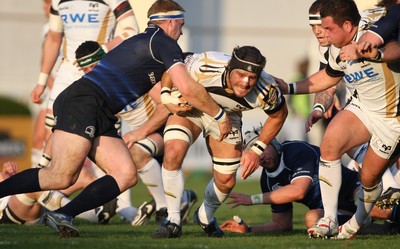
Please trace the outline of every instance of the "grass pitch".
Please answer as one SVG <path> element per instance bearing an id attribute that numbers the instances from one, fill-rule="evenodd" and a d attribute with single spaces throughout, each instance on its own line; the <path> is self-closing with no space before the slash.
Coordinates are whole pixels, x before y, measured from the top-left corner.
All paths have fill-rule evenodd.
<path id="1" fill-rule="evenodd" d="M 225 233 L 226 237 L 222 239 L 207 238 L 199 226 L 194 224 L 191 218 L 195 209 L 199 206 L 203 197 L 204 189 L 210 179 L 210 175 L 203 172 L 189 174 L 186 178 L 186 187 L 195 190 L 198 195 L 199 199 L 192 210 L 189 222 L 183 226 L 183 236 L 177 239 L 159 240 L 152 239 L 151 235 L 158 227 L 153 218 L 147 225 L 135 227 L 121 221 L 117 216 L 112 219 L 109 225 L 103 225 L 91 224 L 84 221 L 77 220 L 73 222 L 80 231 L 80 237 L 71 239 L 61 239 L 48 227 L 40 225 L 34 226 L 0 225 L 0 248 L 47 249 L 69 248 L 74 249 L 110 249 L 149 248 L 159 249 L 166 248 L 191 248 L 208 249 L 215 248 L 226 249 L 238 248 L 245 249 L 265 248 L 276 249 L 281 248 L 290 249 L 307 248 L 312 249 L 333 248 L 399 248 L 400 236 L 396 235 L 361 235 L 352 240 L 341 241 L 331 240 L 308 239 L 303 221 L 303 217 L 306 210 L 304 206 L 295 204 L 294 219 L 294 228 L 293 232 L 277 233 L 257 233 L 247 234 Z M 258 224 L 263 223 L 272 219 L 269 205 L 261 205 L 232 209 L 227 205 L 223 204 L 216 214 L 219 224 L 237 214 L 241 216 L 248 224 Z M 238 181 L 234 191 L 252 194 L 261 192 L 258 180 L 250 181 Z M 132 195 L 135 206 L 139 206 L 144 201 L 149 199 L 144 185 L 140 183 L 132 189 Z"/>

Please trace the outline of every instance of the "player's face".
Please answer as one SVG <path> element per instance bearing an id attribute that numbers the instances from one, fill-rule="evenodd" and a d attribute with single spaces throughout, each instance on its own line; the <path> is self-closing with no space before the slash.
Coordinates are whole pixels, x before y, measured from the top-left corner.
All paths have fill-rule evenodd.
<path id="1" fill-rule="evenodd" d="M 348 41 L 348 34 L 343 27 L 345 25 L 347 25 L 346 22 L 342 25 L 340 26 L 334 22 L 333 17 L 329 16 L 322 19 L 322 26 L 325 30 L 325 35 L 329 43 L 339 48 L 343 47 L 343 46 L 347 45 Z"/>
<path id="2" fill-rule="evenodd" d="M 329 46 L 329 43 L 327 37 L 325 35 L 325 30 L 326 29 L 322 28 L 321 24 L 310 24 L 312 31 L 317 39 L 320 46 L 324 47 Z"/>
<path id="3" fill-rule="evenodd" d="M 274 171 L 278 165 L 277 160 L 278 156 L 276 150 L 274 149 L 272 145 L 268 145 L 266 149 L 264 151 L 260 156 L 260 166 L 270 171 Z"/>
<path id="4" fill-rule="evenodd" d="M 228 88 L 232 90 L 237 97 L 243 97 L 248 94 L 255 84 L 257 79 L 257 75 L 254 73 L 248 72 L 244 70 L 240 69 L 236 69 L 232 70 L 229 76 L 228 83 Z"/>
<path id="5" fill-rule="evenodd" d="M 173 19 L 172 21 L 171 19 L 169 34 L 170 37 L 175 40 L 178 40 L 181 35 L 183 34 L 182 29 L 182 28 L 184 24 L 184 19 Z"/>

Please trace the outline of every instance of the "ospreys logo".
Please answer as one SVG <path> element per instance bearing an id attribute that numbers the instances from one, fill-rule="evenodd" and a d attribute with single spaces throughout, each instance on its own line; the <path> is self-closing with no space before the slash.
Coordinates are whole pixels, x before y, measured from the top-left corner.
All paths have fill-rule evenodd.
<path id="1" fill-rule="evenodd" d="M 93 126 L 88 126 L 87 128 L 86 126 L 85 133 L 89 135 L 89 137 L 94 138 L 95 131 L 95 127 Z"/>

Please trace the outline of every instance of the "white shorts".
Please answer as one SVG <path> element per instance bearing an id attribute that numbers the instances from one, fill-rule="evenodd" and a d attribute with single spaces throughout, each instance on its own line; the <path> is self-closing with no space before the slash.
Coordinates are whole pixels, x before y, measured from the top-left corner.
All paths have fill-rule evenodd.
<path id="1" fill-rule="evenodd" d="M 400 135 L 400 124 L 397 118 L 389 118 L 378 116 L 373 114 L 365 108 L 361 102 L 356 98 L 352 98 L 351 102 L 347 105 L 345 109 L 355 114 L 362 122 L 368 130 L 371 135 L 370 145 L 376 154 L 385 159 L 389 159 L 396 148 L 399 141 Z M 355 136 L 358 134 L 354 134 Z"/>
<path id="2" fill-rule="evenodd" d="M 73 65 L 73 62 L 70 62 L 66 60 L 63 60 L 56 74 L 52 90 L 51 91 L 47 107 L 49 108 L 47 109 L 53 109 L 53 105 L 55 100 L 60 93 L 66 88 L 74 82 L 79 79 L 84 75 L 83 71 L 79 70 L 77 66 Z"/>
<path id="3" fill-rule="evenodd" d="M 156 105 L 155 103 L 148 94 L 146 94 L 136 100 L 125 107 L 124 106 L 124 110 L 120 111 L 117 115 L 119 117 L 129 125 L 130 129 L 131 130 L 135 130 L 142 126 L 149 118 L 154 112 Z"/>

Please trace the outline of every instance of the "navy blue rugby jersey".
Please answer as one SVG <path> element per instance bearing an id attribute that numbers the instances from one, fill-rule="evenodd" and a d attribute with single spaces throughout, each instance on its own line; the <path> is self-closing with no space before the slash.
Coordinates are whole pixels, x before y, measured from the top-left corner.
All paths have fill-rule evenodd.
<path id="1" fill-rule="evenodd" d="M 298 202 L 302 203 L 311 209 L 314 208 L 322 208 L 322 202 L 319 188 L 318 173 L 320 151 L 318 147 L 302 141 L 286 141 L 282 143 L 282 153 L 280 163 L 277 169 L 273 172 L 269 172 L 264 169 L 261 176 L 261 187 L 263 192 L 270 192 L 279 188 L 290 184 L 292 180 L 298 177 L 307 177 L 313 180 L 312 190 L 310 189 L 304 199 Z M 285 212 L 293 208 L 292 202 L 281 205 L 271 205 L 272 212 Z"/>
<path id="2" fill-rule="evenodd" d="M 263 193 L 272 191 L 289 184 L 295 179 L 299 177 L 307 177 L 313 180 L 312 186 L 304 198 L 298 201 L 311 209 L 323 208 L 319 183 L 318 176 L 320 153 L 320 148 L 302 141 L 286 141 L 282 143 L 282 154 L 279 166 L 274 172 L 268 172 L 264 169 L 262 173 L 260 181 L 261 187 Z M 342 166 L 342 185 L 339 194 L 338 208 L 342 210 L 346 210 L 354 213 L 356 209 L 353 196 L 355 189 L 359 186 L 358 173 Z M 288 203 L 286 204 L 278 205 L 272 204 L 271 206 L 272 212 L 278 213 L 287 212 L 293 208 L 293 203 Z"/>
<path id="3" fill-rule="evenodd" d="M 83 77 L 89 79 L 101 88 L 107 94 L 112 109 L 114 113 L 118 113 L 127 105 L 149 91 L 157 82 L 161 80 L 162 74 L 166 71 L 173 65 L 177 63 L 183 63 L 183 53 L 177 42 L 171 38 L 159 27 L 155 25 L 149 25 L 145 31 L 126 40 L 106 54 L 95 68 L 88 74 Z"/>

